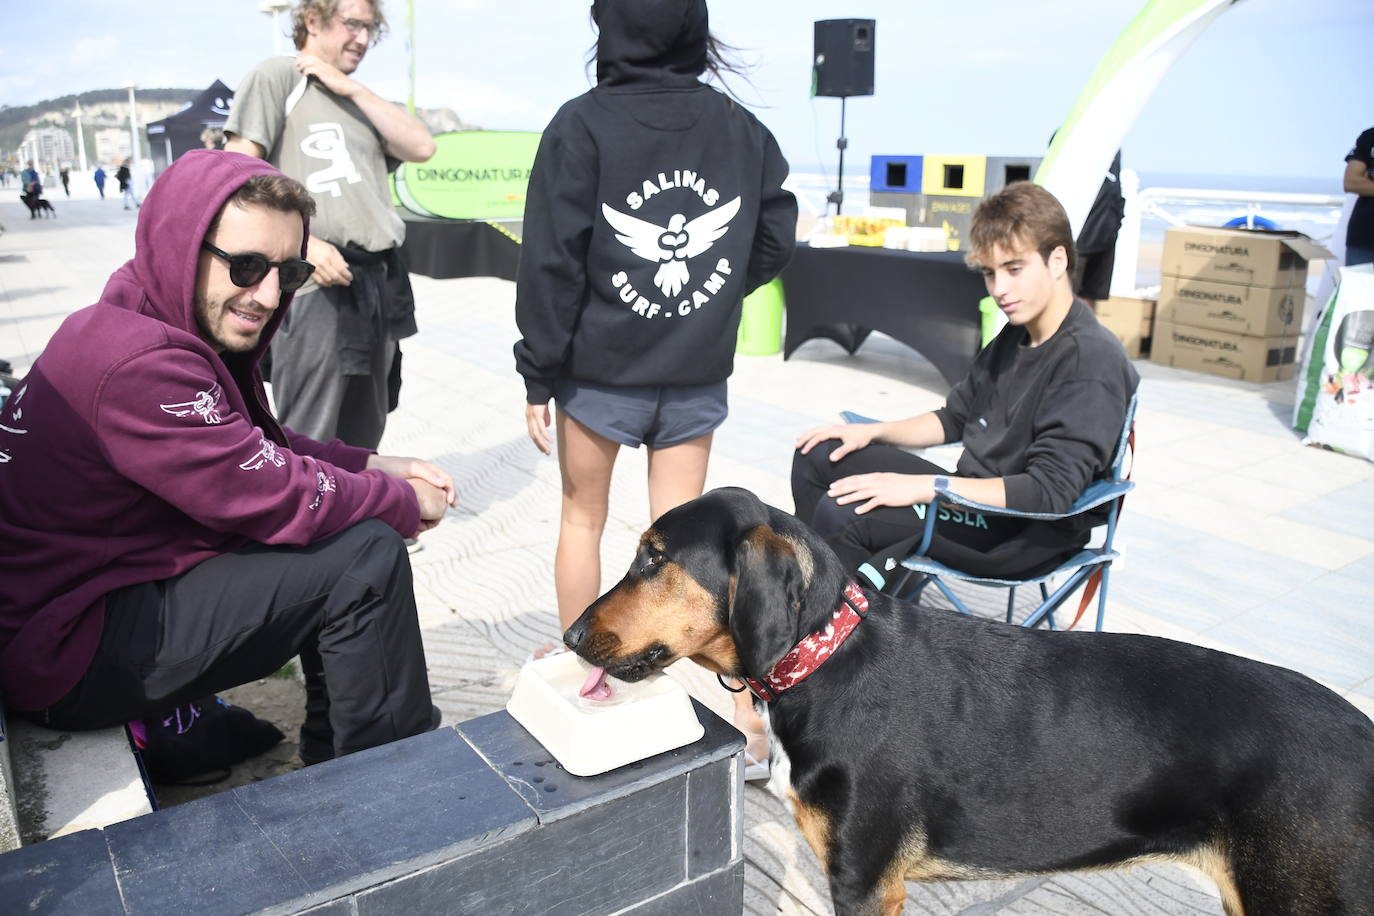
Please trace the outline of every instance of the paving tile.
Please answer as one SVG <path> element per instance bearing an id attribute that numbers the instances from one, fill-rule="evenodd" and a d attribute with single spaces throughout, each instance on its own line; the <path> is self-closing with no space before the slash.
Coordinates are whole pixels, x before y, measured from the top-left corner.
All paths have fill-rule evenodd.
<path id="1" fill-rule="evenodd" d="M 1311 447 L 1299 447 L 1248 465 L 1243 470 L 1244 475 L 1296 488 L 1311 490 L 1315 495 L 1328 492 L 1339 487 L 1374 477 L 1374 463 L 1350 456 Z"/>
<path id="2" fill-rule="evenodd" d="M 1170 866 L 1145 866 L 1137 868 L 1090 874 L 1076 873 L 1054 876 L 1036 882 L 1022 895 L 999 908 L 998 912 L 1030 916 L 1096 916 L 1105 912 L 1123 916 L 1154 916 L 1159 913 L 1177 916 L 1213 916 L 1221 912 L 1219 895 L 1214 886 L 1207 886 L 1186 869 Z"/>
<path id="3" fill-rule="evenodd" d="M 1296 669 L 1342 692 L 1374 677 L 1374 627 L 1370 627 L 1370 581 L 1339 574 L 1327 574 L 1218 625 L 1208 636 L 1235 646 L 1240 653 Z"/>
<path id="4" fill-rule="evenodd" d="M 1142 481 L 1128 498 L 1129 512 L 1148 515 L 1164 523 L 1210 534 L 1215 538 L 1248 547 L 1256 553 L 1281 559 L 1293 559 L 1329 570 L 1338 569 L 1366 555 L 1370 549 L 1368 540 L 1321 528 L 1317 525 L 1288 519 L 1271 514 L 1262 500 L 1249 507 L 1220 499 L 1211 495 L 1155 486 Z"/>
<path id="5" fill-rule="evenodd" d="M 1167 523 L 1135 510 L 1136 504 L 1133 496 L 1128 494 L 1124 510 L 1120 517 L 1114 543 L 1123 556 L 1113 567 L 1118 571 L 1129 567 L 1136 556 L 1168 553 L 1209 538 L 1204 532 Z"/>
<path id="6" fill-rule="evenodd" d="M 1170 446 L 1182 442 L 1192 442 L 1216 429 L 1213 425 L 1202 421 L 1179 416 L 1165 410 L 1158 398 L 1143 383 L 1136 418 L 1137 440 L 1143 451 L 1171 451 Z"/>
<path id="7" fill-rule="evenodd" d="M 1196 436 L 1170 442 L 1159 447 L 1163 453 L 1174 456 L 1183 456 L 1193 465 L 1202 468 L 1235 473 L 1252 464 L 1257 464 L 1282 455 L 1294 446 L 1291 437 L 1283 437 L 1237 429 L 1218 429 L 1212 425 L 1199 430 Z M 1138 431 L 1137 441 L 1139 450 L 1146 453 L 1155 446 Z"/>
<path id="8" fill-rule="evenodd" d="M 1338 532 L 1369 541 L 1370 551 L 1374 553 L 1374 479 L 1352 484 L 1333 490 L 1318 497 L 1279 511 L 1280 517 L 1315 525 L 1327 530 Z"/>
<path id="9" fill-rule="evenodd" d="M 1241 527 L 1228 531 L 1224 536 L 1251 548 L 1257 552 L 1289 558 L 1331 571 L 1337 570 L 1356 560 L 1368 555 L 1374 542 L 1364 537 L 1355 537 L 1325 528 L 1313 520 L 1309 522 L 1294 521 L 1273 516 L 1263 516 L 1253 522 L 1248 521 Z"/>
<path id="10" fill-rule="evenodd" d="M 1118 598 L 1145 612 L 1196 632 L 1204 631 L 1268 601 L 1282 597 L 1301 584 L 1315 580 L 1323 574 L 1322 569 L 1269 554 L 1260 554 L 1239 544 L 1213 538 L 1190 542 L 1171 552 L 1132 556 L 1128 566 L 1114 574 L 1111 588 Z"/>
<path id="11" fill-rule="evenodd" d="M 1201 468 L 1191 458 L 1188 448 L 1182 446 L 1176 450 L 1168 450 L 1160 448 L 1142 448 L 1135 454 L 1131 477 L 1138 485 L 1143 482 L 1172 487 L 1203 484 L 1223 477 L 1227 472 L 1213 468 Z"/>
<path id="12" fill-rule="evenodd" d="M 1260 482 L 1245 476 L 1243 470 L 1238 472 L 1222 472 L 1178 483 L 1179 492 L 1207 497 L 1248 511 L 1260 503 L 1266 513 L 1278 513 L 1297 521 L 1307 522 L 1313 516 L 1303 508 L 1311 502 L 1313 496 L 1309 491 L 1270 482 Z"/>
<path id="13" fill-rule="evenodd" d="M 1368 582 L 1374 582 L 1374 553 L 1371 553 L 1337 570 L 1343 574 L 1362 579 Z"/>

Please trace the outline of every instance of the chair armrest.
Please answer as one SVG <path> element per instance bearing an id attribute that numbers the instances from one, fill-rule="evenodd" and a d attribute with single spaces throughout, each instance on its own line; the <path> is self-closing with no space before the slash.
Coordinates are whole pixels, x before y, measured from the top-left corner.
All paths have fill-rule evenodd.
<path id="1" fill-rule="evenodd" d="M 1029 512 L 979 503 L 950 490 L 948 478 L 938 477 L 935 482 L 936 502 L 943 501 L 988 514 L 1013 517 L 1046 520 L 1069 518 L 1109 502 L 1123 495 L 1135 486 L 1132 481 L 1097 481 L 1088 486 L 1065 513 L 1049 513 Z"/>
<path id="2" fill-rule="evenodd" d="M 847 423 L 859 424 L 870 423 L 876 423 L 880 421 L 852 411 L 845 410 L 840 413 L 842 419 Z"/>
<path id="3" fill-rule="evenodd" d="M 1071 507 L 1067 515 L 1076 515 L 1116 500 L 1135 487 L 1135 483 L 1129 480 L 1111 481 L 1104 480 L 1095 482 L 1085 489 Z"/>

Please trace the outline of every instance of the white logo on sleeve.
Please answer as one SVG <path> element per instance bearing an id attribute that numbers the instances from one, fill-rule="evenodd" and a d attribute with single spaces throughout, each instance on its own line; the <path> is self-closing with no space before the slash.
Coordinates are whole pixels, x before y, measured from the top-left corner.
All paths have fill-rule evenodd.
<path id="1" fill-rule="evenodd" d="M 160 404 L 162 411 L 177 417 L 185 417 L 194 413 L 200 416 L 206 424 L 218 424 L 223 421 L 218 409 L 223 396 L 222 387 L 216 382 L 212 382 L 208 389 L 197 392 L 194 398 L 184 402 Z"/>
<path id="2" fill-rule="evenodd" d="M 336 492 L 337 488 L 335 477 L 317 469 L 316 496 L 308 508 L 313 511 L 318 509 L 323 502 L 324 494 L 332 492 Z"/>
<path id="3" fill-rule="evenodd" d="M 740 208 L 740 197 L 736 198 L 688 222 L 682 213 L 672 214 L 666 227 L 622 213 L 603 203 L 602 210 L 604 216 L 617 233 L 615 238 L 644 260 L 661 264 L 652 281 L 667 297 L 677 296 L 687 285 L 691 278 L 686 261 L 707 251 L 713 243 L 728 231 L 729 224 Z"/>
<path id="4" fill-rule="evenodd" d="M 27 382 L 20 384 L 11 397 L 12 415 L 13 422 L 17 423 L 22 420 L 23 410 L 19 407 L 19 403 L 22 399 L 26 390 Z M 27 429 L 0 424 L 0 430 L 16 435 L 27 435 Z M 5 464 L 13 461 L 13 454 L 0 450 L 0 464 Z"/>
<path id="5" fill-rule="evenodd" d="M 275 444 L 263 437 L 259 439 L 261 448 L 250 458 L 238 466 L 244 470 L 257 470 L 269 464 L 275 467 L 282 467 L 286 462 L 286 457 L 280 454 Z"/>
<path id="6" fill-rule="evenodd" d="M 300 144 L 301 151 L 309 157 L 326 161 L 328 165 L 307 175 L 305 183 L 311 193 L 328 193 L 335 197 L 342 196 L 342 182 L 353 184 L 362 181 L 362 177 L 353 162 L 347 148 L 342 126 L 336 122 L 310 124 L 310 133 Z"/>

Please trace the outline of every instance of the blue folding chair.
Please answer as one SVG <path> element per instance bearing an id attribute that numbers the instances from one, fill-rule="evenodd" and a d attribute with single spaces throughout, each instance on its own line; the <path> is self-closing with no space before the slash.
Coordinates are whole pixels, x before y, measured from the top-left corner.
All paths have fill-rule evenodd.
<path id="1" fill-rule="evenodd" d="M 908 571 L 890 591 L 910 600 L 917 600 L 925 587 L 933 582 L 958 611 L 968 615 L 973 612 L 951 589 L 945 580 L 1009 589 L 1006 620 L 1013 623 L 1016 591 L 1021 586 L 1038 585 L 1042 601 L 1020 624 L 1031 628 L 1045 621 L 1051 629 L 1058 629 L 1053 613 L 1081 586 L 1087 584 L 1072 626 L 1076 624 L 1097 590 L 1098 600 L 1096 631 L 1103 628 L 1110 566 L 1120 555 L 1112 546 L 1124 495 L 1134 487 L 1129 477 L 1129 460 L 1134 442 L 1134 416 L 1138 398 L 1132 396 L 1112 462 L 1110 478 L 1092 482 L 1065 513 L 1034 513 L 981 504 L 951 491 L 945 478 L 936 479 L 935 497 L 926 510 L 922 539 L 916 551 L 900 563 Z M 942 502 L 987 514 L 1045 520 L 1069 518 L 1110 503 L 1103 545 L 1084 548 L 1045 574 L 1016 579 L 987 578 L 953 569 L 927 556 L 937 519 Z M 846 422 L 875 422 L 869 418 L 845 410 L 842 415 Z M 1047 582 L 1063 574 L 1068 578 L 1051 593 Z M 920 577 L 911 588 L 906 588 L 913 575 Z"/>

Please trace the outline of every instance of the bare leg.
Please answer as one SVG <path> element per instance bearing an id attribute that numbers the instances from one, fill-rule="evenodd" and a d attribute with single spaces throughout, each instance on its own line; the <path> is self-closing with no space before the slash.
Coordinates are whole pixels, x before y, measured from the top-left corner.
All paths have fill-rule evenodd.
<path id="1" fill-rule="evenodd" d="M 648 482 L 652 521 L 669 510 L 701 495 L 704 488 L 712 439 L 712 433 L 684 443 L 661 449 L 648 449 Z M 734 694 L 735 711 L 734 725 L 747 736 L 746 751 L 757 761 L 768 756 L 767 741 L 762 721 L 754 710 L 750 693 L 743 691 Z"/>
<path id="2" fill-rule="evenodd" d="M 555 583 L 559 612 L 560 630 L 566 630 L 600 594 L 600 542 L 608 514 L 608 501 L 611 478 L 619 444 L 597 435 L 559 410 L 555 421 L 562 488 L 560 532 L 555 558 Z"/>
<path id="3" fill-rule="evenodd" d="M 648 448 L 648 487 L 652 522 L 671 509 L 698 497 L 703 492 L 713 434 L 708 434 L 692 440 L 665 448 Z"/>

